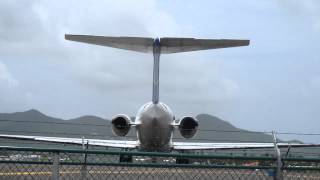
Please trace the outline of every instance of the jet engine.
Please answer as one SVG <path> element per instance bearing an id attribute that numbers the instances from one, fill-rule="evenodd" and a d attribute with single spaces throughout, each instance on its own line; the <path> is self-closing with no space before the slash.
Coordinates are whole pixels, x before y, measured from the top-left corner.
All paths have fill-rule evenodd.
<path id="1" fill-rule="evenodd" d="M 191 117 L 185 117 L 181 119 L 179 125 L 179 130 L 182 137 L 186 138 L 190 138 L 194 137 L 195 133 L 196 134 L 198 127 L 198 122 L 195 118 Z"/>
<path id="2" fill-rule="evenodd" d="M 129 119 L 131 118 L 126 115 L 120 114 L 112 118 L 111 122 L 112 126 L 112 130 L 115 135 L 120 136 L 126 136 L 130 129 L 131 120 Z"/>

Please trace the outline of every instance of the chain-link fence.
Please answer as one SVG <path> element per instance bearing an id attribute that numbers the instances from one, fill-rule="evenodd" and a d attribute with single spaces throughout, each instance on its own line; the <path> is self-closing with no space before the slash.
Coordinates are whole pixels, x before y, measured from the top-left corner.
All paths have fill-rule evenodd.
<path id="1" fill-rule="evenodd" d="M 253 157 L 206 155 L 189 154 L 181 153 L 159 153 L 112 151 L 82 150 L 78 150 L 27 148 L 0 147 L 0 179 L 104 179 L 187 179 L 247 179 L 251 180 L 260 179 L 275 179 L 277 171 L 277 158 L 273 157 Z M 320 179 L 320 159 L 286 158 L 282 158 L 282 165 L 279 178 L 287 179 Z"/>

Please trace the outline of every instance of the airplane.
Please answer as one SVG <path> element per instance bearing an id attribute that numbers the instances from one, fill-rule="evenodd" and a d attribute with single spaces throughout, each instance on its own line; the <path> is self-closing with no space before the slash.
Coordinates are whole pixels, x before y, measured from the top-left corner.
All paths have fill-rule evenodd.
<path id="1" fill-rule="evenodd" d="M 124 114 L 118 114 L 111 119 L 113 133 L 118 136 L 123 136 L 127 135 L 132 126 L 135 128 L 137 133 L 137 140 L 117 140 L 95 139 L 74 138 L 54 137 L 36 136 L 18 135 L 0 134 L 0 138 L 18 139 L 40 141 L 60 143 L 84 145 L 85 144 L 95 146 L 112 147 L 130 149 L 138 149 L 139 151 L 158 152 L 165 152 L 191 150 L 230 149 L 255 149 L 274 148 L 275 144 L 271 142 L 269 143 L 243 143 L 189 142 L 174 142 L 172 138 L 174 130 L 178 130 L 183 138 L 188 139 L 194 137 L 198 129 L 199 123 L 195 117 L 186 116 L 181 118 L 177 124 L 174 115 L 170 108 L 165 104 L 159 101 L 159 77 L 160 55 L 184 52 L 244 46 L 249 46 L 250 40 L 220 39 L 206 39 L 184 38 L 173 38 L 169 37 L 159 38 L 131 37 L 110 37 L 106 36 L 76 35 L 66 34 L 65 39 L 67 40 L 104 46 L 126 50 L 153 54 L 153 80 L 152 101 L 145 104 L 141 107 L 136 116 L 135 121 L 131 121 L 130 117 Z M 282 143 L 275 143 L 279 147 L 309 147 L 320 146 L 319 144 Z"/>

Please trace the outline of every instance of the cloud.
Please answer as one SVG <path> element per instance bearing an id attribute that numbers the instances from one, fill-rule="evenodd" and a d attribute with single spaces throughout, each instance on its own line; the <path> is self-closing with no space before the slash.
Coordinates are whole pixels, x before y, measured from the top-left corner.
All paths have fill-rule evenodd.
<path id="1" fill-rule="evenodd" d="M 275 2 L 279 3 L 280 6 L 285 9 L 289 12 L 291 16 L 295 17 L 295 20 L 299 20 L 299 23 L 308 24 L 315 32 L 319 33 L 320 31 L 320 18 L 319 20 L 320 12 L 320 2 L 317 0 L 302 0 L 304 1 L 296 0 L 278 0 Z"/>
<path id="2" fill-rule="evenodd" d="M 60 100 L 69 96 L 69 103 L 76 101 L 80 104 L 84 101 L 91 101 L 102 96 L 107 100 L 95 103 L 100 107 L 111 107 L 123 106 L 128 101 L 136 101 L 135 110 L 141 105 L 140 97 L 143 102 L 150 99 L 146 92 L 150 89 L 152 69 L 152 55 L 144 55 L 114 50 L 107 48 L 71 42 L 64 40 L 64 33 L 103 35 L 116 36 L 152 36 L 165 34 L 171 36 L 178 33 L 180 28 L 170 14 L 158 8 L 156 2 L 152 0 L 145 0 L 139 3 L 128 1 L 93 1 L 89 2 L 83 1 L 70 1 L 61 3 L 61 1 L 30 1 L 22 3 L 15 1 L 0 1 L 0 23 L 1 27 L 0 32 L 0 58 L 7 60 L 11 60 L 14 68 L 25 65 L 24 72 L 18 72 L 22 79 L 23 87 L 19 86 L 19 94 L 28 94 L 30 101 L 24 102 L 29 104 L 29 107 L 42 109 L 52 112 L 53 104 L 60 104 Z M 93 112 L 68 112 L 67 108 L 61 108 L 58 116 L 67 116 L 71 114 L 75 116 L 85 113 L 95 113 Z M 68 87 L 74 92 L 71 96 L 64 94 L 61 87 Z M 80 96 L 86 96 L 87 91 L 93 91 L 91 96 L 81 100 Z M 114 112 L 109 108 L 108 116 L 112 116 Z M 56 95 L 53 99 L 48 98 L 47 94 Z M 132 91 L 133 96 L 128 95 L 128 90 Z M 52 89 L 59 89 L 52 94 Z M 11 84 L 15 83 L 11 79 Z M 15 97 L 19 95 L 11 94 Z M 124 96 L 128 98 L 120 98 Z"/>
<path id="3" fill-rule="evenodd" d="M 0 111 L 4 112 L 8 112 L 19 110 L 23 110 L 26 108 L 25 104 L 28 100 L 27 92 L 26 94 L 21 88 L 20 82 L 16 79 L 14 77 L 11 73 L 8 68 L 4 63 L 0 61 Z"/>
<path id="4" fill-rule="evenodd" d="M 2 62 L 0 60 L 0 87 L 3 88 L 13 88 L 18 86 L 19 85 L 19 81 L 15 79 L 12 75 L 8 70 L 6 65 Z"/>

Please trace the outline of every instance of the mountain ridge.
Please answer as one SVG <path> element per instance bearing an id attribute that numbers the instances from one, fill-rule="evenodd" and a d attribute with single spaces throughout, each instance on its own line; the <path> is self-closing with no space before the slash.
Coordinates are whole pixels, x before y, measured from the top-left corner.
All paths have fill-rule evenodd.
<path id="1" fill-rule="evenodd" d="M 117 139 L 118 137 L 114 136 L 111 130 L 110 120 L 101 118 L 101 117 L 89 115 L 82 116 L 66 120 L 45 115 L 45 114 L 35 109 L 22 112 L 8 113 L 0 113 L 0 133 L 5 134 L 16 134 L 31 135 L 73 137 L 77 137 L 84 136 L 90 138 L 108 138 Z M 238 128 L 227 121 L 225 121 L 215 116 L 207 114 L 200 114 L 196 116 L 199 122 L 199 130 L 194 139 L 190 140 L 195 140 L 221 142 L 272 142 L 272 137 L 266 134 L 254 132 Z M 135 138 L 135 130 L 131 129 L 127 137 L 130 138 Z M 174 138 L 184 140 L 181 136 L 179 132 L 175 131 Z"/>

